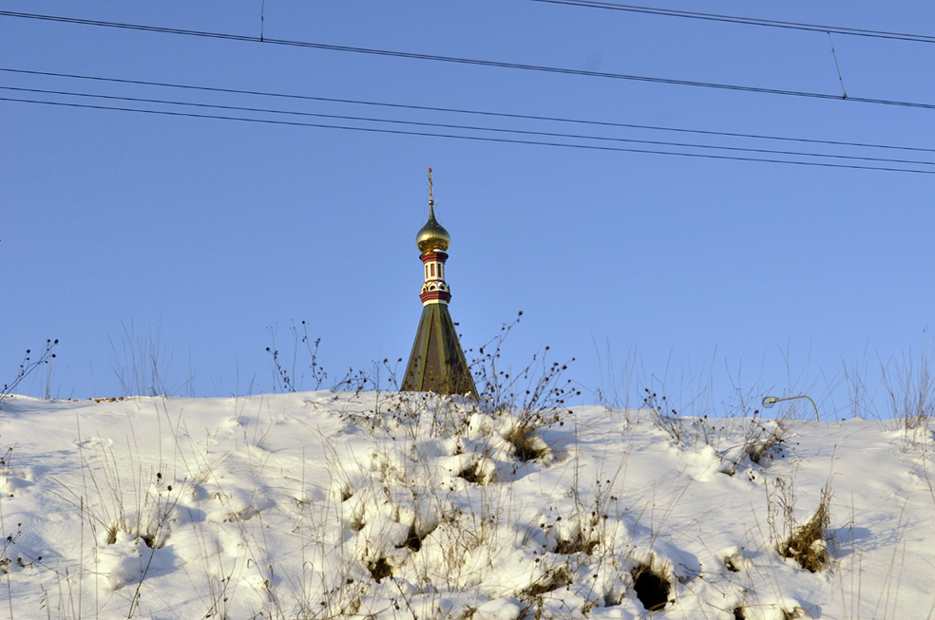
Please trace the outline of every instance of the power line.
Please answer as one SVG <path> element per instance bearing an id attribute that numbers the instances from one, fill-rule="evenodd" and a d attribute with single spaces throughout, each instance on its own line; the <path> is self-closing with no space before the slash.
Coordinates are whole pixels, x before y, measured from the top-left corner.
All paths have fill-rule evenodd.
<path id="1" fill-rule="evenodd" d="M 792 22 L 697 12 L 619 4 L 594 0 L 530 0 L 534 2 L 611 10 L 626 12 L 657 15 L 767 27 L 823 33 L 827 32 L 846 35 L 926 43 L 935 43 L 935 36 L 845 27 L 820 25 L 797 22 Z"/>
<path id="2" fill-rule="evenodd" d="M 935 174 L 935 171 L 918 170 L 914 169 L 825 162 L 749 157 L 703 153 L 693 153 L 601 145 L 541 141 L 489 136 L 476 136 L 382 128 L 340 125 L 271 119 L 252 118 L 161 110 L 155 110 L 65 102 L 6 97 L 0 97 L 0 101 L 18 102 L 32 104 L 126 112 L 205 119 L 225 120 L 264 124 L 322 128 L 377 133 L 501 143 L 557 147 L 616 152 L 663 155 L 707 159 L 754 162 L 835 168 L 897 172 L 904 172 L 918 174 Z"/>
<path id="3" fill-rule="evenodd" d="M 541 72 L 566 75 L 632 81 L 648 83 L 794 97 L 935 110 L 935 104 L 931 103 L 857 97 L 843 98 L 839 95 L 711 82 L 665 78 L 541 65 L 486 60 L 350 46 L 266 38 L 261 41 L 256 37 L 240 35 L 84 19 L 6 11 L 0 11 L 0 16 L 23 18 L 63 23 L 95 26 L 156 33 L 189 36 L 313 49 L 458 64 L 465 65 Z"/>
<path id="4" fill-rule="evenodd" d="M 130 79 L 112 78 L 0 67 L 0 72 L 6 72 L 51 77 L 57 77 L 120 84 L 138 85 L 218 93 L 258 96 L 306 101 L 334 103 L 469 115 L 597 126 L 683 133 L 723 137 L 781 141 L 836 146 L 885 149 L 919 152 L 935 153 L 935 148 L 928 148 L 783 136 L 669 127 L 652 125 L 535 115 L 421 105 L 384 102 L 248 90 Z"/>
<path id="5" fill-rule="evenodd" d="M 265 108 L 159 99 L 30 88 L 0 86 L 1 90 L 90 98 L 137 103 L 180 106 L 240 112 L 246 112 L 320 118 L 334 120 L 392 124 L 450 130 L 476 131 L 573 140 L 588 140 L 684 148 L 691 148 L 772 155 L 836 159 L 841 160 L 935 166 L 935 162 L 866 156 L 788 151 L 773 149 L 727 146 L 593 135 L 516 129 L 509 129 L 472 125 L 391 119 L 313 112 L 294 111 Z"/>

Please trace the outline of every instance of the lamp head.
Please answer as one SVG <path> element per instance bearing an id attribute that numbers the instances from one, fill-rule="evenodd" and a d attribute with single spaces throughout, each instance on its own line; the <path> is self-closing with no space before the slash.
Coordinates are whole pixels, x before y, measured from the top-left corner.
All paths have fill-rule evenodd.
<path id="1" fill-rule="evenodd" d="M 780 398 L 773 396 L 767 396 L 762 399 L 762 406 L 766 408 L 770 408 L 774 406 L 778 401 L 779 403 Z"/>

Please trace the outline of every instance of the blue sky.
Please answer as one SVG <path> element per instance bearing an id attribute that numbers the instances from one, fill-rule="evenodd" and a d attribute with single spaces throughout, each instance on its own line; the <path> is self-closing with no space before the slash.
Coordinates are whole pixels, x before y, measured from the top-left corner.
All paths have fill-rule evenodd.
<path id="1" fill-rule="evenodd" d="M 622 385 L 625 359 L 636 365 L 632 382 L 678 392 L 679 381 L 714 385 L 706 397 L 717 408 L 734 389 L 812 392 L 829 416 L 848 413 L 844 368 L 861 368 L 875 386 L 880 362 L 925 352 L 935 299 L 931 238 L 934 223 L 932 174 L 767 163 L 244 122 L 0 101 L 0 259 L 4 283 L 0 314 L 0 384 L 13 378 L 24 351 L 59 338 L 49 386 L 52 396 L 81 398 L 123 394 L 118 374 L 132 371 L 123 330 L 133 328 L 136 353 L 156 345 L 163 384 L 173 392 L 209 396 L 272 390 L 271 329 L 284 353 L 294 346 L 288 325 L 306 320 L 310 337 L 321 337 L 319 360 L 334 379 L 379 359 L 407 358 L 420 314 L 421 268 L 413 238 L 428 214 L 426 168 L 433 167 L 438 220 L 452 233 L 448 276 L 465 349 L 477 349 L 522 309 L 524 315 L 504 346 L 505 359 L 516 368 L 547 345 L 554 360 L 577 359 L 567 373 L 586 391 Z M 0 86 L 299 112 L 598 136 L 603 142 L 538 137 L 542 141 L 935 171 L 933 152 L 847 147 L 265 97 L 35 75 L 28 71 L 659 127 L 932 149 L 935 109 L 864 103 L 861 98 L 935 105 L 935 44 L 735 24 L 526 1 L 454 3 L 300 2 L 246 3 L 3 2 L 2 10 L 258 37 L 262 5 L 264 38 L 840 96 L 835 54 L 849 99 L 824 99 L 451 63 L 0 16 L 0 68 Z M 920 34 L 930 34 L 935 8 L 930 2 L 833 2 L 705 3 L 706 12 L 782 21 Z M 915 165 L 612 142 L 607 137 L 922 161 Z M 529 135 L 292 116 L 298 122 L 520 139 Z M 3 89 L 1 97 L 178 111 L 183 107 Z M 198 114 L 285 118 L 281 115 L 183 108 Z M 48 375 L 38 373 L 19 391 L 41 396 Z M 700 10 L 694 3 L 669 2 L 656 8 Z"/>

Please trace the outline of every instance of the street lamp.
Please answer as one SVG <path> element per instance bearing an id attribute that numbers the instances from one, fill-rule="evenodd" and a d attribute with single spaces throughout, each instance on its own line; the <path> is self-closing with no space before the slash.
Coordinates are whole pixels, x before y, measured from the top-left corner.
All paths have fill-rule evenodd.
<path id="1" fill-rule="evenodd" d="M 762 404 L 764 408 L 772 408 L 776 403 L 796 399 L 808 399 L 811 403 L 815 411 L 816 421 L 819 421 L 818 409 L 813 400 L 808 395 L 797 395 L 799 396 L 785 397 L 782 398 L 773 396 L 767 396 L 762 399 Z"/>

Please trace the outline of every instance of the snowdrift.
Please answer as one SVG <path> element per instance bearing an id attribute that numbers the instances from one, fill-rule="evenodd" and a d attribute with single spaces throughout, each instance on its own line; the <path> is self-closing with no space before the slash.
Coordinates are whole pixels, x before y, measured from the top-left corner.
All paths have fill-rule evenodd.
<path id="1" fill-rule="evenodd" d="M 596 406 L 549 412 L 486 408 L 471 401 L 425 394 L 321 392 L 222 399 L 145 398 L 52 402 L 16 396 L 3 401 L 0 413 L 0 607 L 13 618 L 375 618 L 514 620 L 525 618 L 687 618 L 738 619 L 932 617 L 935 575 L 935 492 L 932 485 L 932 433 L 926 422 L 907 430 L 889 422 L 857 420 L 834 422 L 758 418 L 696 419 Z"/>

